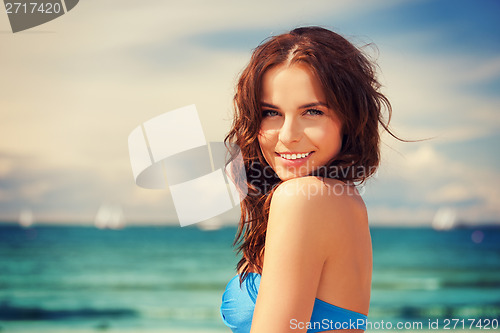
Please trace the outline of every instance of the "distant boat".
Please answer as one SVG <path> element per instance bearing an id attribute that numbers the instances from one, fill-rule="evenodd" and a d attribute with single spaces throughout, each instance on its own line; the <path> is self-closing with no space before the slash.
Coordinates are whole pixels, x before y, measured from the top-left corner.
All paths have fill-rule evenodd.
<path id="1" fill-rule="evenodd" d="M 120 205 L 114 204 L 102 204 L 98 210 L 95 219 L 95 226 L 100 229 L 106 229 L 104 228 L 113 229 L 119 229 L 123 228 L 125 223 L 123 211 Z"/>
<path id="2" fill-rule="evenodd" d="M 32 211 L 29 209 L 24 209 L 20 212 L 19 216 L 18 221 L 21 226 L 25 228 L 28 228 L 32 226 L 34 222 L 34 217 Z"/>
<path id="3" fill-rule="evenodd" d="M 432 227 L 436 230 L 449 230 L 455 228 L 457 225 L 457 216 L 455 210 L 451 208 L 445 207 L 441 207 L 436 213 L 432 222 Z"/>
<path id="4" fill-rule="evenodd" d="M 217 230 L 223 227 L 223 222 L 219 219 L 215 218 L 211 218 L 211 219 L 204 221 L 196 223 L 196 226 L 200 229 L 204 231 L 210 231 Z"/>

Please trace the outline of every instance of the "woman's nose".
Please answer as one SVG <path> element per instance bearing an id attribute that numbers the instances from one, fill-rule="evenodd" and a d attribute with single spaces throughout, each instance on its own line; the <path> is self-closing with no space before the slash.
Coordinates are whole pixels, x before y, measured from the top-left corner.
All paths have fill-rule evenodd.
<path id="1" fill-rule="evenodd" d="M 285 119 L 279 133 L 279 138 L 281 142 L 285 143 L 289 143 L 293 142 L 300 141 L 301 138 L 303 133 L 303 130 L 300 125 L 296 119 L 289 118 L 285 118 Z"/>

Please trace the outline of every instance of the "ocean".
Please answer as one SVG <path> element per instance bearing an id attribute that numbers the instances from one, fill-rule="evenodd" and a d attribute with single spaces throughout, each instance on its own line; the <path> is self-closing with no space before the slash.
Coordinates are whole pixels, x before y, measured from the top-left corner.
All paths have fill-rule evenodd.
<path id="1" fill-rule="evenodd" d="M 238 259 L 232 245 L 236 229 L 232 226 L 208 232 L 194 227 L 128 227 L 120 230 L 98 229 L 93 227 L 35 226 L 28 228 L 5 224 L 0 226 L 0 332 L 147 332 L 231 332 L 222 323 L 219 312 L 221 297 L 227 283 L 235 274 L 235 266 Z M 493 325 L 500 320 L 500 227 L 466 228 L 439 232 L 429 228 L 391 228 L 373 227 L 372 232 L 374 263 L 372 291 L 369 320 L 375 322 L 419 322 L 440 321 L 440 325 L 451 319 L 472 319 Z"/>

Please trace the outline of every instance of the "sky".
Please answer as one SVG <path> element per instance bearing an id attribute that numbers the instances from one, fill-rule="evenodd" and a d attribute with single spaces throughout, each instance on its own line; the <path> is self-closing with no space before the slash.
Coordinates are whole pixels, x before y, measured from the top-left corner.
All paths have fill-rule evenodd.
<path id="1" fill-rule="evenodd" d="M 35 223 L 94 224 L 98 212 L 104 207 L 120 207 L 126 224 L 177 224 L 174 205 L 169 191 L 145 189 L 136 185 L 131 170 L 127 139 L 132 130 L 146 121 L 165 112 L 195 103 L 207 141 L 222 141 L 231 123 L 232 97 L 238 74 L 248 62 L 252 49 L 268 37 L 304 25 L 319 25 L 341 33 L 378 63 L 380 80 L 393 108 L 391 129 L 403 139 L 422 141 L 405 143 L 382 134 L 382 163 L 376 176 L 361 189 L 372 225 L 428 226 L 440 209 L 451 209 L 459 221 L 469 224 L 500 223 L 500 130 L 500 2 L 492 0 L 466 1 L 383 0 L 375 1 L 201 1 L 111 1 L 81 0 L 73 10 L 55 20 L 22 32 L 12 33 L 6 13 L 0 14 L 0 221 L 17 221 L 21 213 L 32 212 Z M 235 222 L 240 211 L 236 208 L 219 218 Z"/>

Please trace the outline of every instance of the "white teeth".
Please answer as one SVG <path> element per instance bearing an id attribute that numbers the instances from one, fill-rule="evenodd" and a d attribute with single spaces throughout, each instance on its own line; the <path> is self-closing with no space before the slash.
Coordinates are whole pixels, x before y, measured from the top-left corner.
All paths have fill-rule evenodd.
<path id="1" fill-rule="evenodd" d="M 285 159 L 292 160 L 299 159 L 307 157 L 310 153 L 309 151 L 309 153 L 293 154 L 280 154 L 281 157 Z"/>

